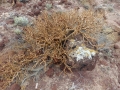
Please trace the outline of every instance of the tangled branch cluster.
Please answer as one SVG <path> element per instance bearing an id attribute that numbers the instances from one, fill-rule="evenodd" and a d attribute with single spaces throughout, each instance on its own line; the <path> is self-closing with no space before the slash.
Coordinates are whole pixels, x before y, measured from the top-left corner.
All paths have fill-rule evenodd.
<path id="1" fill-rule="evenodd" d="M 55 63 L 64 64 L 65 67 L 64 70 L 67 69 L 71 71 L 72 66 L 67 65 L 67 61 L 69 60 L 69 53 L 71 48 L 67 45 L 67 42 L 71 39 L 75 39 L 75 36 L 80 35 L 82 38 L 84 44 L 89 45 L 87 44 L 91 45 L 92 48 L 97 48 L 97 46 L 96 39 L 92 36 L 95 36 L 101 29 L 98 21 L 96 20 L 97 16 L 96 17 L 93 11 L 83 11 L 81 15 L 78 11 L 72 11 L 70 12 L 55 12 L 51 14 L 46 13 L 48 12 L 43 12 L 42 15 L 39 16 L 33 26 L 29 26 L 24 28 L 24 33 L 22 36 L 24 43 L 23 43 L 20 45 L 19 43 L 18 46 L 15 50 L 17 50 L 14 55 L 10 57 L 10 61 L 9 59 L 7 63 L 0 62 L 0 73 L 1 71 L 0 77 L 1 81 L 3 81 L 4 86 L 8 85 L 8 83 L 12 82 L 15 78 L 19 76 L 20 78 L 20 74 L 23 72 L 22 68 L 28 68 L 29 65 L 31 65 L 33 69 L 41 65 L 47 66 L 47 62 Z"/>

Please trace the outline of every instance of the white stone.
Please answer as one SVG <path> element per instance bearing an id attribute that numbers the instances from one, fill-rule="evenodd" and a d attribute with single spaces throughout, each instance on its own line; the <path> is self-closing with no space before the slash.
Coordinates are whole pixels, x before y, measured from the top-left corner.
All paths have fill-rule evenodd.
<path id="1" fill-rule="evenodd" d="M 96 52 L 97 51 L 84 47 L 79 47 L 70 52 L 69 56 L 73 57 L 71 58 L 76 58 L 77 62 L 78 61 L 85 58 L 92 59 L 92 56 L 95 56 Z"/>
<path id="2" fill-rule="evenodd" d="M 39 88 L 38 87 L 38 83 L 36 83 L 35 89 Z"/>

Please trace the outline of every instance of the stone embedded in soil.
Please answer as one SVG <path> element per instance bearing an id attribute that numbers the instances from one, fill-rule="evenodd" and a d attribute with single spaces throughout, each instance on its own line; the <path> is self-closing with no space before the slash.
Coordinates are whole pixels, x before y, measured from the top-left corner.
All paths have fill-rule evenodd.
<path id="1" fill-rule="evenodd" d="M 4 44 L 8 43 L 9 41 L 8 37 L 3 36 L 5 37 L 3 37 Z"/>
<path id="2" fill-rule="evenodd" d="M 40 13 L 40 9 L 37 8 L 36 10 L 35 8 L 31 10 L 32 13 L 33 11 L 34 15 L 38 16 Z"/>
<path id="3" fill-rule="evenodd" d="M 41 0 L 42 3 L 46 2 L 48 0 Z"/>
<path id="4" fill-rule="evenodd" d="M 43 4 L 47 1 L 45 0 L 42 0 L 38 2 L 37 3 L 38 6 L 43 6 Z"/>
<path id="5" fill-rule="evenodd" d="M 61 4 L 62 4 L 68 1 L 66 0 L 62 0 L 58 3 Z"/>
<path id="6" fill-rule="evenodd" d="M 77 80 L 78 80 L 78 79 L 80 76 L 79 71 L 77 69 L 73 71 L 73 74 L 70 78 L 71 81 L 74 82 Z"/>
<path id="7" fill-rule="evenodd" d="M 58 85 L 54 84 L 51 86 L 51 90 L 57 90 L 57 86 Z"/>
<path id="8" fill-rule="evenodd" d="M 51 68 L 50 68 L 46 71 L 46 75 L 50 77 L 53 77 L 54 73 L 54 70 Z"/>
<path id="9" fill-rule="evenodd" d="M 34 16 L 34 12 L 29 12 L 26 14 L 33 17 Z"/>
<path id="10" fill-rule="evenodd" d="M 84 58 L 84 60 L 74 62 L 76 63 L 73 65 L 81 71 L 91 71 L 95 68 L 96 64 L 96 61 L 99 59 L 97 55 L 95 56 L 91 59 L 91 60 L 87 58 Z"/>
<path id="11" fill-rule="evenodd" d="M 13 3 L 13 1 L 16 5 L 16 1 L 18 0 L 7 0 L 8 3 Z"/>
<path id="12" fill-rule="evenodd" d="M 5 44 L 9 42 L 9 39 L 3 35 L 1 33 L 0 35 L 0 51 L 2 51 L 4 49 L 5 45 Z"/>
<path id="13" fill-rule="evenodd" d="M 4 42 L 2 42 L 4 41 L 0 42 L 0 51 L 3 50 L 3 49 L 5 46 Z"/>
<path id="14" fill-rule="evenodd" d="M 38 6 L 42 6 L 43 2 L 38 2 Z"/>
<path id="15" fill-rule="evenodd" d="M 29 2 L 31 0 L 19 0 L 20 2 L 25 3 Z"/>
<path id="16" fill-rule="evenodd" d="M 120 85 L 120 71 L 119 72 L 118 78 L 118 82 Z M 120 70 L 120 67 L 120 63 L 117 64 L 118 69 L 119 71 Z"/>
<path id="17" fill-rule="evenodd" d="M 99 60 L 99 64 L 101 65 L 108 66 L 109 65 L 106 60 Z"/>
<path id="18" fill-rule="evenodd" d="M 13 7 L 13 8 L 22 7 L 23 5 L 21 2 L 17 2 Z"/>
<path id="19" fill-rule="evenodd" d="M 6 20 L 6 24 L 13 24 L 14 22 L 13 18 L 10 18 Z"/>
<path id="20" fill-rule="evenodd" d="M 4 49 L 3 48 L 5 47 L 5 45 L 4 41 L 2 37 L 0 37 L 0 51 Z"/>
<path id="21" fill-rule="evenodd" d="M 70 2 L 65 2 L 65 5 L 72 5 L 72 3 Z"/>
<path id="22" fill-rule="evenodd" d="M 120 35 L 120 32 L 118 32 L 118 35 Z"/>
<path id="23" fill-rule="evenodd" d="M 120 41 L 116 43 L 114 45 L 115 50 L 116 49 L 120 49 Z"/>
<path id="24" fill-rule="evenodd" d="M 35 4 L 34 3 L 33 8 L 38 8 L 38 6 L 39 5 Z"/>
<path id="25" fill-rule="evenodd" d="M 75 61 L 77 60 L 73 59 L 74 60 L 74 64 L 72 61 L 72 64 L 70 64 L 71 62 L 68 61 L 66 62 L 68 66 L 72 66 L 74 68 L 70 69 L 73 71 L 76 69 L 80 70 L 81 71 L 91 71 L 95 68 L 96 64 L 96 61 L 99 59 L 97 55 L 92 58 L 94 59 L 89 60 L 91 59 L 85 58 L 84 59 L 80 61 Z M 61 70 L 64 70 L 64 68 L 67 73 L 68 72 L 70 72 L 69 68 L 68 70 L 67 68 L 65 69 L 65 66 L 64 64 L 61 64 L 60 67 Z"/>
<path id="26" fill-rule="evenodd" d="M 10 90 L 21 90 L 21 89 L 20 85 L 19 85 L 15 83 L 12 85 L 11 84 Z"/>
<path id="27" fill-rule="evenodd" d="M 6 11 L 6 9 L 0 6 L 0 12 Z"/>
<path id="28" fill-rule="evenodd" d="M 95 68 L 96 64 L 96 62 L 98 58 L 96 58 L 92 60 L 85 60 L 84 62 L 80 62 L 79 65 L 79 69 L 82 71 L 91 71 Z"/>
<path id="29" fill-rule="evenodd" d="M 120 22 L 115 20 L 115 21 L 120 27 Z"/>

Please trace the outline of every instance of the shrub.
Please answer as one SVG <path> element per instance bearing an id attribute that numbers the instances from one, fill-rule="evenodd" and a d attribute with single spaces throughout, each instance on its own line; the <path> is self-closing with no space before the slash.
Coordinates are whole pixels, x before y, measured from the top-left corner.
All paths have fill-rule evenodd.
<path id="1" fill-rule="evenodd" d="M 44 12 L 38 17 L 33 26 L 28 26 L 24 28 L 24 33 L 22 36 L 24 43 L 18 43 L 17 46 L 14 47 L 16 53 L 10 57 L 10 59 L 5 65 L 1 65 L 3 64 L 1 61 L 0 66 L 0 72 L 2 72 L 1 76 L 0 76 L 2 81 L 4 81 L 4 85 L 3 86 L 7 85 L 8 83 L 13 81 L 15 78 L 20 77 L 20 76 L 24 70 L 23 69 L 23 68 L 27 68 L 28 69 L 30 64 L 33 66 L 30 66 L 34 69 L 37 67 L 43 66 L 43 64 L 45 68 L 48 64 L 58 63 L 56 64 L 64 64 L 65 68 L 64 67 L 64 71 L 67 69 L 71 71 L 72 66 L 69 66 L 67 63 L 70 57 L 69 56 L 70 50 L 73 49 L 69 47 L 68 42 L 71 39 L 75 39 L 75 37 L 79 35 L 81 36 L 80 40 L 83 40 L 83 44 L 84 44 L 89 47 L 94 48 L 94 49 L 97 48 L 97 42 L 95 38 L 97 33 L 101 32 L 101 24 L 98 19 L 101 18 L 101 17 L 93 12 L 93 11 L 88 10 L 81 13 L 77 12 L 79 11 L 61 12 L 55 12 L 51 14 Z M 22 53 L 20 52 L 21 50 L 22 52 Z M 7 74 L 10 73 L 10 75 Z"/>

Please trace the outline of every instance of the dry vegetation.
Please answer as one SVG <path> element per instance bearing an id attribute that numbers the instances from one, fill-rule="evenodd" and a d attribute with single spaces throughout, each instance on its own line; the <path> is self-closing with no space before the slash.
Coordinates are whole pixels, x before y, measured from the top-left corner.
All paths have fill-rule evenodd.
<path id="1" fill-rule="evenodd" d="M 22 34 L 22 38 L 24 42 L 19 42 L 14 48 L 12 57 L 10 56 L 6 62 L 0 62 L 0 70 L 1 74 L 0 75 L 0 79 L 2 84 L 2 88 L 6 88 L 10 83 L 10 82 L 17 81 L 22 81 L 21 77 L 22 78 L 26 78 L 27 77 L 23 76 L 23 73 L 27 72 L 30 67 L 33 68 L 30 70 L 36 70 L 39 66 L 38 72 L 41 68 L 40 67 L 42 66 L 46 67 L 49 64 L 63 64 L 65 65 L 64 72 L 67 68 L 68 69 L 72 72 L 71 70 L 72 66 L 67 65 L 67 61 L 69 60 L 69 51 L 73 48 L 68 47 L 67 42 L 71 39 L 75 39 L 76 34 L 77 35 L 81 35 L 83 42 L 86 46 L 89 45 L 93 48 L 97 49 L 97 42 L 95 38 L 94 37 L 101 29 L 101 24 L 100 24 L 98 19 L 102 17 L 97 16 L 93 11 L 83 11 L 82 15 L 77 12 L 79 11 L 72 11 L 70 12 L 57 12 L 50 14 L 49 14 L 45 12 L 40 15 L 36 21 L 33 26 L 29 26 L 24 28 L 24 33 Z"/>

